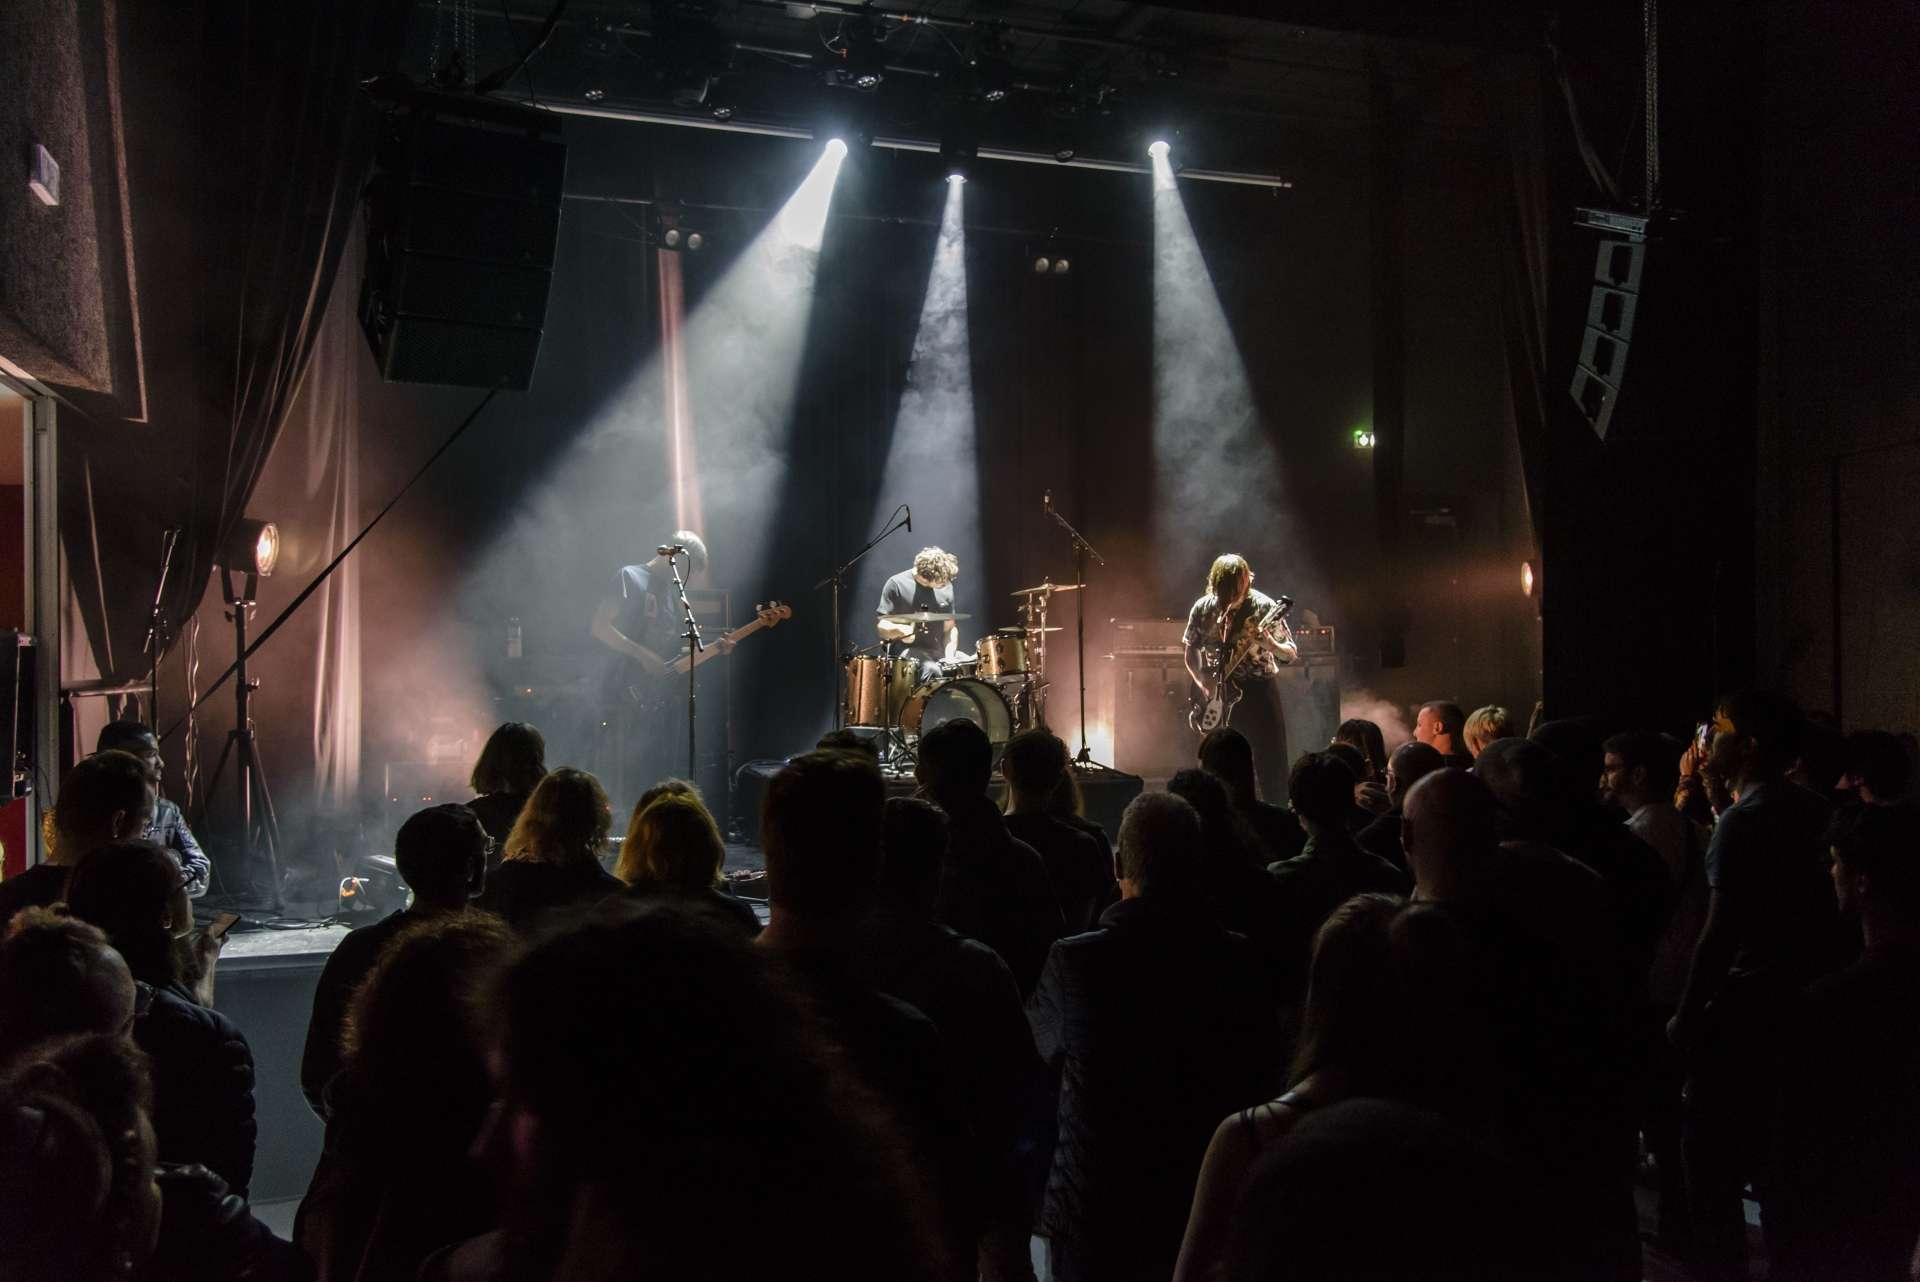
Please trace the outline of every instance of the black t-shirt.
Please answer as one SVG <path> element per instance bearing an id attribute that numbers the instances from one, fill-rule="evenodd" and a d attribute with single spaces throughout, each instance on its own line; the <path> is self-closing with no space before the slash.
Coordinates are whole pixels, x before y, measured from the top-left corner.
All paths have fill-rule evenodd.
<path id="1" fill-rule="evenodd" d="M 615 597 L 621 604 L 612 624 L 622 635 L 667 661 L 676 659 L 684 649 L 683 622 L 680 618 L 671 576 L 662 574 L 656 584 L 653 572 L 643 565 L 629 565 L 621 569 Z"/>
<path id="2" fill-rule="evenodd" d="M 1828 804 L 1811 791 L 1784 780 L 1754 786 L 1719 818 L 1705 857 L 1707 881 L 1734 908 L 1741 927 L 1738 951 L 1731 966 L 1734 973 L 1762 975 L 1788 982 L 1805 982 L 1816 976 L 1830 959 L 1836 910 L 1824 837 L 1829 814 Z"/>
<path id="3" fill-rule="evenodd" d="M 951 613 L 953 608 L 954 595 L 951 583 L 938 588 L 929 587 L 919 582 L 911 569 L 891 576 L 885 583 L 875 612 L 877 616 L 922 612 Z M 945 652 L 945 624 L 923 624 L 917 626 L 913 636 L 907 643 L 908 649 L 926 658 L 939 659 Z"/>

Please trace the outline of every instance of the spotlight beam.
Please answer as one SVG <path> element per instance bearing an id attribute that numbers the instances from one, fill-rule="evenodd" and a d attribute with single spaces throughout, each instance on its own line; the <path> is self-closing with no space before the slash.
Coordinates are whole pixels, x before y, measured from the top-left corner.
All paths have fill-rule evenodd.
<path id="1" fill-rule="evenodd" d="M 965 182 L 945 183 L 945 201 L 914 342 L 907 384 L 902 390 L 876 505 L 876 517 L 883 518 L 901 501 L 913 506 L 920 545 L 939 545 L 960 558 L 963 592 L 981 593 L 982 547 L 976 429 L 972 389 L 964 221 Z M 877 596 L 882 579 L 899 567 L 869 559 L 854 600 L 858 609 Z M 977 607 L 959 607 L 978 616 L 983 612 Z"/>
<path id="2" fill-rule="evenodd" d="M 1276 454 L 1260 415 L 1244 361 L 1207 267 L 1163 143 L 1153 146 L 1153 426 L 1156 545 L 1161 551 L 1163 584 L 1194 577 L 1214 554 L 1240 550 L 1259 561 L 1267 554 L 1298 558 L 1299 550 L 1285 528 L 1290 524 Z M 1298 581 L 1299 566 L 1275 566 L 1270 583 Z"/>

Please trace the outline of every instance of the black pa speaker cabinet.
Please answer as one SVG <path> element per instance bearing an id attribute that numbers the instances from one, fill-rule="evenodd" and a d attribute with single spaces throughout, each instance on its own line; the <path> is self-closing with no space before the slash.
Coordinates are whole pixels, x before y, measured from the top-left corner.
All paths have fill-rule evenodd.
<path id="1" fill-rule="evenodd" d="M 1599 246 L 1581 348 L 1570 392 L 1585 417 L 1601 440 L 1606 440 L 1621 388 L 1639 305 L 1647 245 L 1643 242 L 1607 238 Z"/>
<path id="2" fill-rule="evenodd" d="M 369 253 L 360 299 L 360 319 L 384 378 L 391 381 L 523 390 L 531 383 L 544 324 L 561 216 L 566 150 L 553 115 L 503 104 L 422 96 L 389 116 L 367 202 Z"/>

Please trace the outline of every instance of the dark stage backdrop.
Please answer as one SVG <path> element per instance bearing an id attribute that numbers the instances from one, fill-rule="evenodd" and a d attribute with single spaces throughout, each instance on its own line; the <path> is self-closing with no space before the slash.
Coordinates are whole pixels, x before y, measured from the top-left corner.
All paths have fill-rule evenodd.
<path id="1" fill-rule="evenodd" d="M 501 395 L 357 555 L 356 576 L 327 624 L 311 607 L 258 657 L 265 686 L 256 708 L 285 823 L 318 847 L 383 846 L 407 804 L 381 801 L 389 765 L 438 759 L 445 792 L 498 720 L 532 719 L 550 734 L 550 764 L 588 762 L 602 659 L 587 626 L 621 563 L 643 559 L 674 524 L 658 366 L 658 266 L 640 208 L 574 198 L 566 206 L 545 341 L 532 391 Z M 1341 630 L 1343 695 L 1387 718 L 1430 696 L 1530 708 L 1537 689 L 1537 639 L 1517 571 L 1531 541 L 1513 448 L 1494 271 L 1493 164 L 1475 140 L 1436 136 L 1408 149 L 1405 237 L 1409 504 L 1419 510 L 1400 573 L 1380 571 L 1371 458 L 1350 437 L 1373 418 L 1368 190 L 1362 138 L 1334 133 L 1293 143 L 1295 191 L 1185 184 L 1182 192 L 1278 460 L 1286 510 L 1239 510 L 1232 548 L 1253 558 L 1263 581 Z M 1095 750 L 1106 751 L 1109 619 L 1184 614 L 1217 547 L 1196 545 L 1187 513 L 1153 511 L 1151 198 L 1146 177 L 985 164 L 967 190 L 967 267 L 983 557 L 959 581 L 967 637 L 1012 621 L 1012 589 L 1073 573 L 1069 546 L 1041 509 L 1044 491 L 1105 555 L 1087 598 Z M 778 353 L 729 348 L 726 375 L 695 387 L 691 408 L 714 586 L 731 590 L 736 622 L 756 600 L 788 599 L 796 618 L 701 674 L 731 692 L 733 763 L 802 750 L 831 720 L 828 595 L 812 586 L 876 531 L 899 496 L 879 492 L 946 189 L 934 157 L 878 152 L 849 159 L 833 201 L 788 427 L 746 443 L 713 438 L 751 388 L 778 376 Z M 344 514 L 372 515 L 481 396 L 481 392 L 382 385 L 351 326 L 356 280 L 340 282 L 311 376 L 253 506 L 287 529 L 291 565 L 262 591 L 269 618 L 353 531 Z M 706 250 L 683 260 L 691 333 L 730 266 L 818 154 L 809 144 L 570 120 L 568 192 L 575 197 L 664 195 L 705 207 Z M 876 551 L 844 603 L 848 636 L 867 637 L 877 582 L 926 542 L 959 543 L 971 532 L 933 528 L 917 522 Z M 1072 603 L 1055 612 L 1054 723 L 1074 747 Z M 1379 619 L 1396 599 L 1413 607 L 1405 668 L 1381 669 Z M 1052 233 L 1074 262 L 1066 279 L 1034 277 L 1028 252 Z M 203 676 L 229 658 L 211 609 L 202 614 Z M 358 700 L 358 762 L 344 745 L 346 699 Z M 203 720 L 202 753 L 218 748 L 218 711 Z M 519 620 L 525 657 L 508 660 L 508 622 Z M 324 458 L 351 459 L 351 495 Z M 1217 503 L 1232 512 L 1241 496 L 1226 482 Z"/>

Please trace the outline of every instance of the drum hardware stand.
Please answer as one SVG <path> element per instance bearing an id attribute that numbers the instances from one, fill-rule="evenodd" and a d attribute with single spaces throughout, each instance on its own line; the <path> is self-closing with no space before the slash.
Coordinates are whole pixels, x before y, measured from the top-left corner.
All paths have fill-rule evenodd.
<path id="1" fill-rule="evenodd" d="M 888 526 L 828 576 L 814 585 L 814 590 L 831 587 L 831 652 L 834 662 L 833 729 L 841 729 L 843 724 L 841 605 L 841 597 L 847 572 L 880 543 L 902 527 L 911 530 L 911 513 L 903 503 L 889 519 Z"/>
<path id="2" fill-rule="evenodd" d="M 686 585 L 678 567 L 677 557 L 686 554 L 691 574 L 691 555 L 683 550 L 668 551 L 667 560 L 687 630 L 681 634 L 688 644 L 687 732 L 688 736 L 688 782 L 697 782 L 696 730 L 697 668 L 703 645 L 700 629 L 696 617 L 686 594 Z"/>
<path id="3" fill-rule="evenodd" d="M 1085 633 L 1088 594 L 1087 557 L 1102 566 L 1106 564 L 1104 559 L 1071 524 L 1053 508 L 1049 489 L 1043 500 L 1046 513 L 1067 532 L 1071 540 L 1075 556 L 1075 582 L 1081 586 L 1082 594 L 1077 615 L 1076 644 L 1078 657 L 1079 713 L 1081 742 L 1079 751 L 1073 761 L 1073 765 L 1106 767 L 1092 760 L 1087 735 L 1086 702 Z"/>
<path id="4" fill-rule="evenodd" d="M 904 715 L 905 700 L 897 713 L 891 709 L 892 700 L 886 692 L 886 683 L 883 683 L 883 708 L 887 709 L 886 718 L 883 724 L 883 744 L 887 751 L 883 767 L 895 773 L 902 773 L 899 763 L 903 757 L 910 767 L 917 767 L 917 757 L 908 745 L 899 718 Z M 890 682 L 892 666 L 896 658 L 893 641 L 882 643 L 882 654 L 887 666 L 885 670 Z M 913 685 L 909 683 L 908 699 L 912 697 Z"/>

